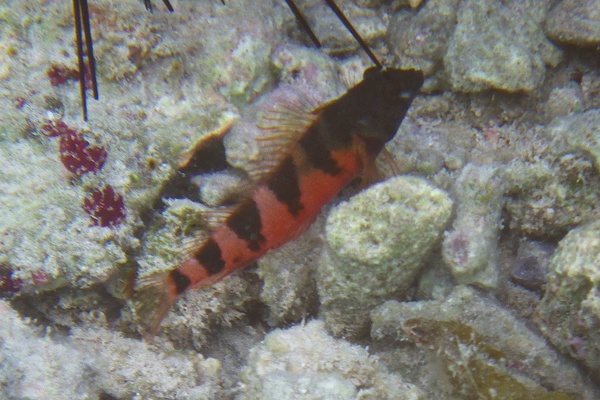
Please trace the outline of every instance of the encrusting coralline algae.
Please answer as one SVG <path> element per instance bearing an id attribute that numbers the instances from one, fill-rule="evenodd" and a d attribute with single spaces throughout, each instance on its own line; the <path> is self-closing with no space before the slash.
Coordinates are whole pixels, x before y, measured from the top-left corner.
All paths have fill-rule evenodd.
<path id="1" fill-rule="evenodd" d="M 385 65 L 425 70 L 425 93 L 417 97 L 395 139 L 387 145 L 402 174 L 356 196 L 358 185 L 352 185 L 324 209 L 314 226 L 302 237 L 258 261 L 259 267 L 238 273 L 213 286 L 184 295 L 150 344 L 137 335 L 138 322 L 123 298 L 123 282 L 137 264 L 148 271 L 169 268 L 181 259 L 184 239 L 201 227 L 195 222 L 205 206 L 175 199 L 149 227 L 140 220 L 174 172 L 179 155 L 204 135 L 239 117 L 253 124 L 260 102 L 282 96 L 281 82 L 322 102 L 344 93 L 343 82 L 355 80 L 369 64 L 346 33 L 319 0 L 297 0 L 325 45 L 325 51 L 312 48 L 283 2 L 273 0 L 212 2 L 175 1 L 172 15 L 156 4 L 152 15 L 137 1 L 90 1 L 100 85 L 100 101 L 89 101 L 90 121 L 80 121 L 70 2 L 4 1 L 0 7 L 0 293 L 4 299 L 0 304 L 0 398 L 61 398 L 252 399 L 257 398 L 326 399 L 531 398 L 540 397 L 595 399 L 599 397 L 598 283 L 597 242 L 600 195 L 598 115 L 600 105 L 599 18 L 596 0 L 502 2 L 461 0 L 387 1 L 337 0 Z M 199 177 L 200 197 L 213 206 L 244 178 L 242 173 Z M 91 157 L 85 170 L 61 160 L 61 139 L 43 134 L 47 123 L 63 123 L 74 132 L 62 146 Z M 227 145 L 231 161 L 242 169 L 252 161 L 244 130 Z M 104 223 L 98 207 L 121 197 L 124 208 L 114 224 Z M 530 269 L 525 280 L 515 278 L 515 269 L 526 261 L 525 253 L 544 266 Z M 480 379 L 486 376 L 507 383 L 513 393 L 500 392 Z M 417 201 L 434 195 L 441 201 L 430 208 Z M 466 263 L 455 250 L 474 249 Z M 371 250 L 385 247 L 386 260 L 379 259 Z M 451 245 L 463 237 L 465 247 Z"/>

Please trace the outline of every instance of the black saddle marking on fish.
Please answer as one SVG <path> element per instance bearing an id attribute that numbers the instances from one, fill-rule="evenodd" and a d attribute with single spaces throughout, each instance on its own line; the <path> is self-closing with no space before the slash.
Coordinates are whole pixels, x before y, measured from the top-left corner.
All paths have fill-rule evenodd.
<path id="1" fill-rule="evenodd" d="M 260 251 L 260 245 L 266 241 L 265 237 L 261 234 L 262 228 L 261 215 L 256 203 L 253 198 L 248 198 L 242 203 L 228 219 L 226 222 L 227 226 L 241 239 L 247 242 L 249 249 L 255 252 Z"/>
<path id="2" fill-rule="evenodd" d="M 303 150 L 309 163 L 312 167 L 320 170 L 332 176 L 339 174 L 341 170 L 336 161 L 331 156 L 330 151 L 326 145 L 318 128 L 319 124 L 314 124 L 309 130 L 298 142 Z"/>
<path id="3" fill-rule="evenodd" d="M 291 156 L 287 156 L 273 173 L 266 186 L 275 194 L 277 200 L 286 205 L 286 206 L 291 215 L 297 217 L 303 208 L 301 201 L 301 193 L 298 179 L 296 166 L 292 157 Z"/>
<path id="4" fill-rule="evenodd" d="M 222 252 L 219 245 L 213 238 L 206 239 L 206 241 L 198 251 L 195 257 L 198 262 L 203 266 L 210 275 L 216 274 L 223 270 L 225 266 L 225 262 L 222 257 Z"/>
<path id="5" fill-rule="evenodd" d="M 170 272 L 171 279 L 172 278 L 174 283 L 175 283 L 177 293 L 180 294 L 184 292 L 189 286 L 191 283 L 190 279 L 186 276 L 182 274 L 176 269 L 175 269 Z"/>

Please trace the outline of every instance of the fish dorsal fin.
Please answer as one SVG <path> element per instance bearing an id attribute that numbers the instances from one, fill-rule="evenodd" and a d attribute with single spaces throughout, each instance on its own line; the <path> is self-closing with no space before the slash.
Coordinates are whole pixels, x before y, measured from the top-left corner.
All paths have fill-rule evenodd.
<path id="1" fill-rule="evenodd" d="M 261 113 L 256 124 L 262 133 L 256 139 L 259 149 L 260 158 L 249 165 L 247 172 L 254 181 L 260 183 L 269 175 L 292 150 L 294 146 L 302 136 L 315 121 L 318 117 L 319 104 L 317 100 L 304 95 L 296 94 L 292 98 L 285 101 L 276 102 L 270 109 Z"/>

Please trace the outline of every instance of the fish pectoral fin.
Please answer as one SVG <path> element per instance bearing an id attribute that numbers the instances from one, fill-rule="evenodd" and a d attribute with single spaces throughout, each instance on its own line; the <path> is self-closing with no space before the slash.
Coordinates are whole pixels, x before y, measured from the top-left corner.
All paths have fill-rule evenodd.
<path id="1" fill-rule="evenodd" d="M 361 178 L 360 188 L 361 190 L 369 187 L 376 183 L 381 181 L 383 176 L 379 170 L 376 166 L 374 161 L 371 160 L 363 166 L 363 170 Z"/>
<path id="2" fill-rule="evenodd" d="M 362 170 L 360 188 L 362 190 L 382 180 L 383 176 L 377 167 L 375 160 L 367 151 L 365 141 L 357 136 L 353 137 L 353 146 L 362 166 Z"/>
<path id="3" fill-rule="evenodd" d="M 181 254 L 186 258 L 191 258 L 195 253 L 198 249 L 209 236 L 208 231 L 200 231 L 193 235 L 194 236 L 186 237 L 182 242 L 182 248 Z"/>
<path id="4" fill-rule="evenodd" d="M 388 166 L 392 172 L 393 176 L 397 176 L 400 175 L 400 169 L 394 159 L 394 158 L 390 152 L 384 147 L 383 148 L 381 152 L 382 159 Z"/>

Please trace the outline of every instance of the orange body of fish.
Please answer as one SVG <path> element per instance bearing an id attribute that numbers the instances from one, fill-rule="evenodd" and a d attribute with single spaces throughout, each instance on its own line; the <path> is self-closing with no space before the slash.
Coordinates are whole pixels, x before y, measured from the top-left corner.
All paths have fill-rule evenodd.
<path id="1" fill-rule="evenodd" d="M 136 289 L 138 298 L 144 303 L 144 296 L 152 296 L 146 303 L 147 307 L 146 323 L 150 336 L 155 333 L 162 319 L 180 294 L 187 289 L 211 285 L 230 273 L 251 263 L 270 250 L 277 248 L 303 232 L 314 220 L 322 208 L 355 178 L 362 175 L 364 181 L 369 181 L 376 175 L 375 160 L 386 142 L 394 137 L 411 103 L 423 83 L 423 74 L 418 70 L 384 69 L 368 68 L 360 82 L 338 98 L 312 110 L 297 110 L 294 115 L 304 114 L 302 121 L 289 121 L 278 137 L 285 136 L 287 145 L 264 156 L 277 158 L 277 164 L 272 170 L 256 175 L 256 186 L 251 195 L 242 200 L 220 224 L 212 230 L 209 237 L 198 241 L 189 254 L 189 258 L 176 268 L 166 273 L 143 280 Z"/>

